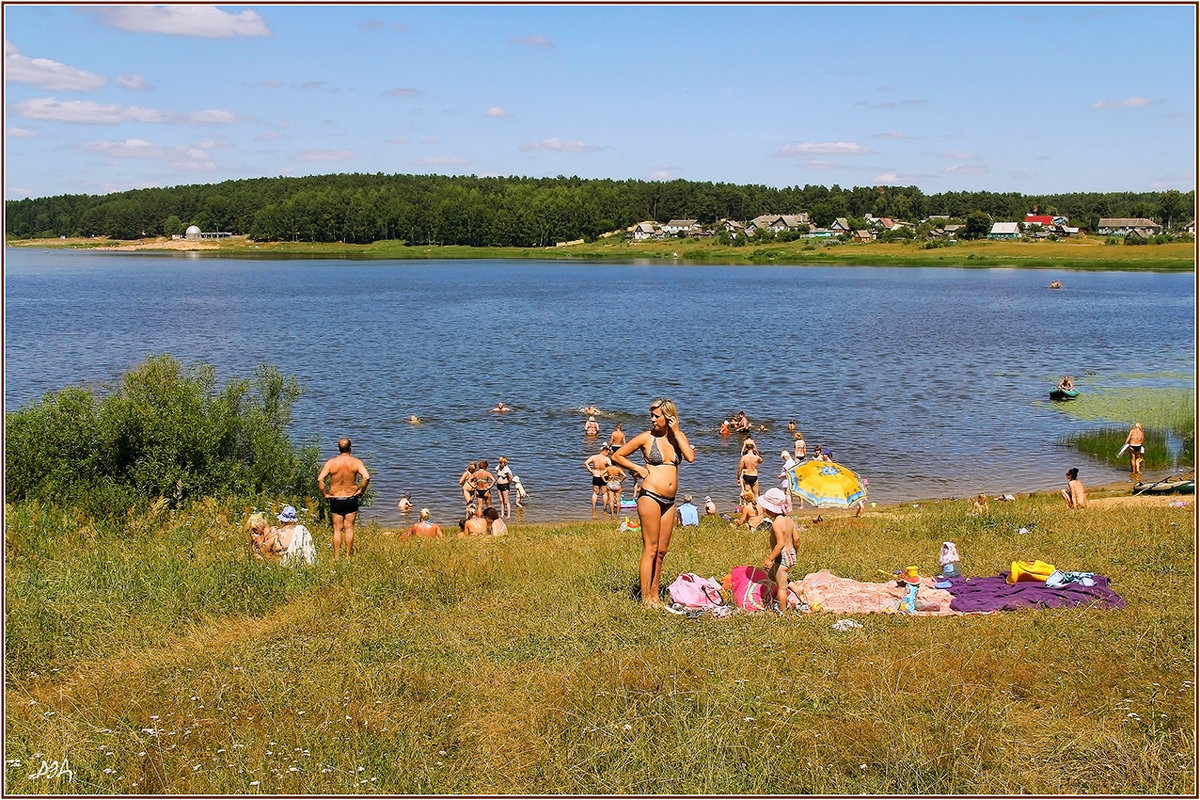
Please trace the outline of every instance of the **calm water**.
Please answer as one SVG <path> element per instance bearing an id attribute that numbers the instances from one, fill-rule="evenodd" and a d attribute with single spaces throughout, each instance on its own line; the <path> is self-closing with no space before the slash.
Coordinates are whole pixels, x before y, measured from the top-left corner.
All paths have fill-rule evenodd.
<path id="1" fill-rule="evenodd" d="M 790 439 L 783 426 L 794 416 L 810 444 L 832 448 L 835 458 L 869 479 L 871 501 L 1044 490 L 1061 486 L 1065 468 L 1078 465 L 1087 484 L 1127 477 L 1054 444 L 1060 435 L 1083 426 L 1045 400 L 1054 382 L 1069 371 L 1083 392 L 1138 384 L 1194 385 L 1194 275 L 967 269 L 729 267 L 491 261 L 234 260 L 181 255 L 101 254 L 10 249 L 5 252 L 5 403 L 10 410 L 68 384 L 110 381 L 150 354 L 169 353 L 185 363 L 211 362 L 222 377 L 247 375 L 266 362 L 297 376 L 309 391 L 295 406 L 294 441 L 318 441 L 324 457 L 334 455 L 336 438 L 347 434 L 372 471 L 379 498 L 365 516 L 396 523 L 395 500 L 405 490 L 444 523 L 459 516 L 458 476 L 468 460 L 506 455 L 532 495 L 526 521 L 589 517 L 590 480 L 581 463 L 597 446 L 582 436 L 582 408 L 591 402 L 603 409 L 601 442 L 618 420 L 631 435 L 644 429 L 647 403 L 659 394 L 675 398 L 698 459 L 681 472 L 681 493 L 710 494 L 726 509 L 732 504 L 740 440 L 717 435 L 720 419 L 741 408 L 770 431 L 756 436 L 771 475 Z M 486 411 L 500 399 L 517 410 L 503 417 Z M 415 427 L 403 421 L 412 413 L 425 421 Z M 1065 287 L 1057 292 L 1045 288 L 1056 277 Z"/>

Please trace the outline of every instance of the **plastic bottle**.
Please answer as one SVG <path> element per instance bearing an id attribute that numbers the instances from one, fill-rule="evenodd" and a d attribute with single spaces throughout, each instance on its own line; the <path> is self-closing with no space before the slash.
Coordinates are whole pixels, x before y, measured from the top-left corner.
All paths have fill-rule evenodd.
<path id="1" fill-rule="evenodd" d="M 946 578 L 961 578 L 960 561 L 956 546 L 953 542 L 945 541 L 942 545 L 939 560 L 941 567 L 942 576 Z"/>

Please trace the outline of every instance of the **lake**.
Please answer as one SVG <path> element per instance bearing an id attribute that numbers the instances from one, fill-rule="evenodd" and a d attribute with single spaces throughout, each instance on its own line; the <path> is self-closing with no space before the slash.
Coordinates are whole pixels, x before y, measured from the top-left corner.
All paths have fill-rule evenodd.
<path id="1" fill-rule="evenodd" d="M 733 506 L 740 439 L 718 435 L 721 420 L 742 409 L 768 432 L 756 434 L 769 478 L 792 439 L 784 427 L 794 417 L 811 447 L 821 445 L 869 481 L 869 500 L 879 502 L 1061 488 L 1066 467 L 1078 466 L 1087 485 L 1126 479 L 1128 472 L 1094 463 L 1057 443 L 1062 434 L 1089 427 L 1049 401 L 1046 393 L 1068 372 L 1084 395 L 1133 385 L 1194 386 L 1194 274 L 945 268 L 684 266 L 665 263 L 462 260 L 233 259 L 182 254 L 106 253 L 8 248 L 5 253 L 5 401 L 8 411 L 71 384 L 110 382 L 152 353 L 214 365 L 221 377 L 248 377 L 259 363 L 275 365 L 308 388 L 294 408 L 293 441 L 319 443 L 324 458 L 335 454 L 337 438 L 348 435 L 371 471 L 378 499 L 362 516 L 397 525 L 396 498 L 407 491 L 440 522 L 453 524 L 462 508 L 456 480 L 468 461 L 505 455 L 531 494 L 523 519 L 541 521 L 590 517 L 590 478 L 581 465 L 619 421 L 631 435 L 645 429 L 649 402 L 660 395 L 674 398 L 698 458 L 681 469 L 681 494 L 712 495 L 723 511 Z M 600 440 L 585 439 L 581 409 L 593 403 L 602 410 Z M 516 410 L 502 416 L 487 411 L 501 399 Z"/>

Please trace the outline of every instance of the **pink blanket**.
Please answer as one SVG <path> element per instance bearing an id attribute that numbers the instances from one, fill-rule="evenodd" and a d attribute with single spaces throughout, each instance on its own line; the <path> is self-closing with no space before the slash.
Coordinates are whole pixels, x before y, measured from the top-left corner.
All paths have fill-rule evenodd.
<path id="1" fill-rule="evenodd" d="M 906 591 L 892 580 L 885 583 L 862 582 L 836 576 L 827 570 L 823 569 L 798 580 L 789 582 L 788 587 L 796 592 L 802 602 L 806 602 L 816 610 L 819 603 L 819 610 L 842 614 L 853 613 L 900 613 L 900 605 Z M 934 578 L 922 577 L 916 598 L 917 616 L 935 616 L 958 615 L 950 607 L 953 596 L 947 591 L 934 588 Z"/>

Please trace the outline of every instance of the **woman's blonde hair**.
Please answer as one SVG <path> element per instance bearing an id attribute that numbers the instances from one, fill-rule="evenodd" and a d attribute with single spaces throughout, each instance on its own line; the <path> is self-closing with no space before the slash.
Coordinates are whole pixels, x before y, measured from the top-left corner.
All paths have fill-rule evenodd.
<path id="1" fill-rule="evenodd" d="M 248 530 L 253 530 L 258 527 L 267 527 L 267 521 L 264 515 L 260 513 L 253 513 L 247 518 L 246 526 Z"/>
<path id="2" fill-rule="evenodd" d="M 430 515 L 430 508 L 421 508 L 419 514 L 420 518 L 423 520 L 428 519 Z"/>
<path id="3" fill-rule="evenodd" d="M 666 416 L 678 417 L 677 409 L 673 400 L 665 398 L 659 398 L 649 405 L 649 411 L 661 408 Z"/>

